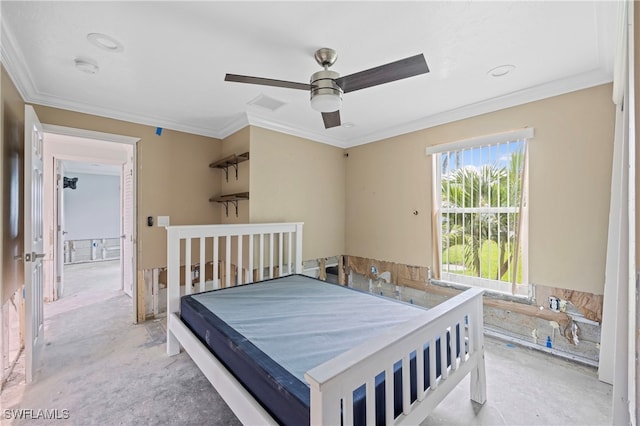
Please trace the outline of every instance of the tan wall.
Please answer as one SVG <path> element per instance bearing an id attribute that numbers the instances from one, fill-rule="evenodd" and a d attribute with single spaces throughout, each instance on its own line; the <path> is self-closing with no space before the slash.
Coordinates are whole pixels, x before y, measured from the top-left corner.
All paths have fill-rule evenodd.
<path id="1" fill-rule="evenodd" d="M 432 262 L 431 237 L 431 160 L 425 153 L 425 147 L 529 126 L 535 128 L 535 137 L 530 144 L 530 281 L 536 284 L 584 291 L 599 294 L 603 293 L 613 139 L 614 107 L 611 98 L 612 86 L 608 84 L 495 112 L 350 149 L 347 170 L 346 254 L 420 266 L 430 266 Z M 418 209 L 417 217 L 411 213 Z"/>
<path id="2" fill-rule="evenodd" d="M 2 287 L 0 293 L 0 307 L 24 282 L 24 267 L 22 261 L 15 258 L 23 253 L 23 214 L 24 204 L 23 200 L 24 182 L 23 174 L 24 134 L 24 103 L 16 88 L 3 67 L 1 68 L 0 78 L 1 82 L 0 90 L 1 140 L 0 145 L 1 159 L 0 163 L 2 194 L 1 202 L 2 212 L 2 227 L 1 231 L 2 251 Z"/>
<path id="3" fill-rule="evenodd" d="M 347 159 L 346 254 L 418 266 L 430 266 L 430 248 L 431 242 L 430 211 L 431 159 L 425 155 L 425 137 L 420 133 L 414 133 L 405 136 L 361 146 L 347 150 L 349 155 Z"/>
<path id="4" fill-rule="evenodd" d="M 166 231 L 159 226 L 147 227 L 146 222 L 147 216 L 169 215 L 172 225 L 220 223 L 220 210 L 207 200 L 220 191 L 219 172 L 209 168 L 209 164 L 220 156 L 221 142 L 216 139 L 164 129 L 161 136 L 157 136 L 153 127 L 36 105 L 35 109 L 42 124 L 50 124 L 137 137 L 141 138 L 137 145 L 137 184 L 138 270 L 166 266 Z"/>
<path id="5" fill-rule="evenodd" d="M 304 236 L 303 259 L 311 259 L 338 255 L 344 253 L 345 193 L 345 161 L 343 149 L 256 127 L 251 127 L 250 192 L 250 219 L 251 223 L 272 222 L 304 222 Z"/>

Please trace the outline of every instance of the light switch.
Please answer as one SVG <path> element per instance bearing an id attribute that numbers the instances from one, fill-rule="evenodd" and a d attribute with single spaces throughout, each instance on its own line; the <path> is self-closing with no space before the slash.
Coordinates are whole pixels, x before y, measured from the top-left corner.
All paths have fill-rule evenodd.
<path id="1" fill-rule="evenodd" d="M 159 227 L 163 227 L 170 226 L 170 217 L 168 216 L 158 216 L 157 219 L 157 226 Z"/>

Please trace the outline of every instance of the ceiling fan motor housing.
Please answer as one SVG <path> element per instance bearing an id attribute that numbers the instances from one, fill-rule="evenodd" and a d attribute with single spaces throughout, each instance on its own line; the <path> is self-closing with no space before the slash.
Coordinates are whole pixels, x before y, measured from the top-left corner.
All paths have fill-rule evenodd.
<path id="1" fill-rule="evenodd" d="M 311 86 L 311 105 L 313 109 L 322 112 L 333 112 L 339 110 L 341 105 L 343 90 L 335 83 L 335 79 L 339 78 L 339 73 L 325 69 L 317 72 L 312 75 L 310 80 Z"/>

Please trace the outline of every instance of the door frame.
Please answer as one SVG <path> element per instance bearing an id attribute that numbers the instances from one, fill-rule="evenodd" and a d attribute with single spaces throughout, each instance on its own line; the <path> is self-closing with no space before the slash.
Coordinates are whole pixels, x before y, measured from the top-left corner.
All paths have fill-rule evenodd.
<path id="1" fill-rule="evenodd" d="M 132 238 L 133 242 L 132 257 L 132 322 L 137 324 L 138 320 L 137 310 L 138 306 L 137 299 L 137 208 L 137 152 L 136 147 L 141 138 L 117 134 L 108 133 L 42 123 L 44 133 L 54 134 L 88 139 L 92 139 L 102 142 L 109 142 L 125 144 L 133 146 L 131 160 L 133 168 L 133 179 L 132 196 L 133 200 L 132 217 Z M 54 154 L 54 159 L 72 159 L 67 156 L 60 156 Z M 78 155 L 76 161 L 87 161 L 82 159 L 83 155 Z"/>

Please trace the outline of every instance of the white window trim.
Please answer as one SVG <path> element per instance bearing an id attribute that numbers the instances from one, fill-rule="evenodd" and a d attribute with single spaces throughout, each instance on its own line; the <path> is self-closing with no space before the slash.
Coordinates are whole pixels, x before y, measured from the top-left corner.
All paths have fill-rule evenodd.
<path id="1" fill-rule="evenodd" d="M 534 137 L 534 128 L 530 127 L 519 129 L 493 134 L 477 137 L 429 146 L 426 149 L 426 154 L 429 155 L 441 153 L 449 151 L 456 151 L 486 145 L 490 145 L 512 141 L 516 140 L 527 139 L 528 141 Z"/>

